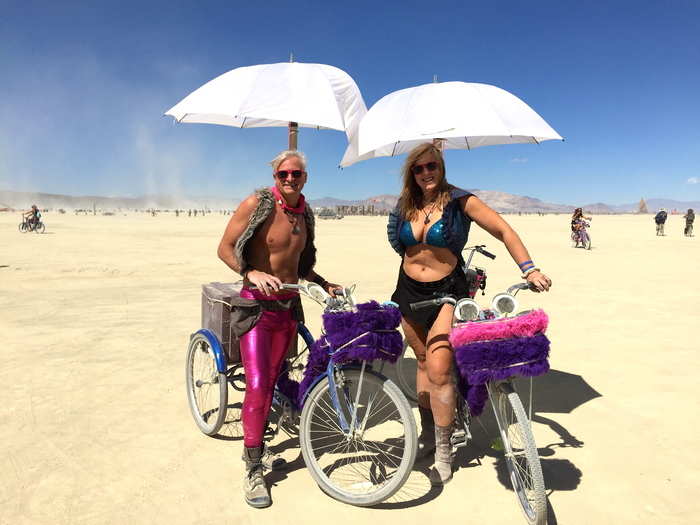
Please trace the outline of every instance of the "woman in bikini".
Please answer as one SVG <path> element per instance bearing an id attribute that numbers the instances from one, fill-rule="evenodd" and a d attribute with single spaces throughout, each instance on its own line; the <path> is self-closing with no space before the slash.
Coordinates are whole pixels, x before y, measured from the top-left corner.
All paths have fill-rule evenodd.
<path id="1" fill-rule="evenodd" d="M 422 430 L 419 439 L 419 456 L 425 456 L 435 449 L 435 463 L 430 473 L 430 480 L 435 485 L 445 484 L 452 478 L 450 437 L 453 429 L 456 396 L 451 377 L 452 349 L 448 340 L 454 308 L 448 304 L 411 312 L 409 303 L 434 298 L 436 293 L 452 294 L 459 298 L 467 297 L 468 285 L 462 266 L 464 262 L 461 253 L 466 243 L 472 221 L 503 242 L 526 280 L 538 291 L 550 290 L 551 280 L 536 267 L 518 235 L 503 218 L 474 195 L 451 185 L 446 181 L 444 160 L 441 151 L 431 143 L 416 146 L 409 154 L 402 170 L 403 188 L 396 208 L 389 216 L 388 235 L 391 245 L 402 257 L 396 289 L 391 299 L 400 305 L 404 333 L 418 360 L 416 383 Z"/>

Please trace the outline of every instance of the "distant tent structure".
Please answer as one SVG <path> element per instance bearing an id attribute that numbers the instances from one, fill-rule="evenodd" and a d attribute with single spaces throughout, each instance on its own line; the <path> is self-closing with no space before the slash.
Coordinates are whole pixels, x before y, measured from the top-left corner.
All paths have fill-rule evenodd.
<path id="1" fill-rule="evenodd" d="M 648 210 L 647 205 L 644 199 L 642 198 L 641 197 L 638 207 L 637 213 L 644 214 L 649 213 Z"/>

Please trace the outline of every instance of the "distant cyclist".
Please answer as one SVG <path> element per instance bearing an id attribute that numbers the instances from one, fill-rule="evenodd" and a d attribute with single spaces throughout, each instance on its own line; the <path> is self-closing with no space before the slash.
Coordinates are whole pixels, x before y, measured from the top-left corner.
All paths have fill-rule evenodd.
<path id="1" fill-rule="evenodd" d="M 22 214 L 23 218 L 34 228 L 39 222 L 41 217 L 41 214 L 37 206 L 34 204 L 30 209 Z"/>
<path id="2" fill-rule="evenodd" d="M 655 216 L 654 220 L 656 224 L 656 236 L 665 236 L 664 229 L 665 223 L 667 219 L 667 213 L 665 209 L 661 208 Z"/>
<path id="3" fill-rule="evenodd" d="M 588 217 L 583 215 L 582 208 L 576 208 L 572 216 L 571 223 L 571 231 L 577 233 L 584 229 L 586 220 L 590 221 L 593 217 Z"/>

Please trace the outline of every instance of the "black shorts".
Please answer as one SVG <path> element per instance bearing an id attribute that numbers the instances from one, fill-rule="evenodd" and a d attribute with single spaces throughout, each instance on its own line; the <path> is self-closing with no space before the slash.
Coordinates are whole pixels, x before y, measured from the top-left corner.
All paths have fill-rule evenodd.
<path id="1" fill-rule="evenodd" d="M 403 317 L 425 328 L 426 332 L 431 328 L 438 315 L 442 305 L 431 306 L 415 311 L 410 310 L 410 304 L 416 302 L 435 298 L 446 295 L 454 295 L 458 300 L 469 296 L 467 279 L 459 263 L 451 274 L 440 280 L 431 282 L 423 282 L 412 279 L 405 273 L 401 265 L 396 287 L 391 300 L 398 304 Z"/>

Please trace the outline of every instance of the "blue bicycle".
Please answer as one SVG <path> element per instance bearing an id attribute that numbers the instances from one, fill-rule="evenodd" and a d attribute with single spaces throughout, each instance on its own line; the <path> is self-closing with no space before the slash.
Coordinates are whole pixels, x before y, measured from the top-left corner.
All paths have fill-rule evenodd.
<path id="1" fill-rule="evenodd" d="M 298 437 L 304 461 L 315 481 L 325 493 L 343 502 L 359 506 L 370 506 L 382 502 L 398 491 L 408 478 L 414 463 L 417 449 L 416 425 L 409 403 L 398 387 L 374 368 L 372 363 L 396 360 L 402 351 L 401 335 L 395 330 L 401 316 L 394 307 L 379 305 L 374 302 L 356 305 L 350 288 L 332 298 L 318 285 L 309 283 L 304 285 L 284 285 L 283 289 L 296 290 L 324 306 L 324 334 L 316 341 L 303 323 L 298 324 L 298 353 L 289 358 L 275 389 L 271 421 L 276 420 L 267 437 L 274 437 L 281 429 L 291 437 Z M 230 363 L 219 337 L 210 329 L 200 329 L 191 336 L 186 363 L 186 380 L 189 405 L 197 426 L 206 435 L 216 435 L 225 424 L 231 437 L 242 437 L 240 411 L 246 376 L 240 363 Z M 232 390 L 236 400 L 232 404 L 228 394 Z"/>

